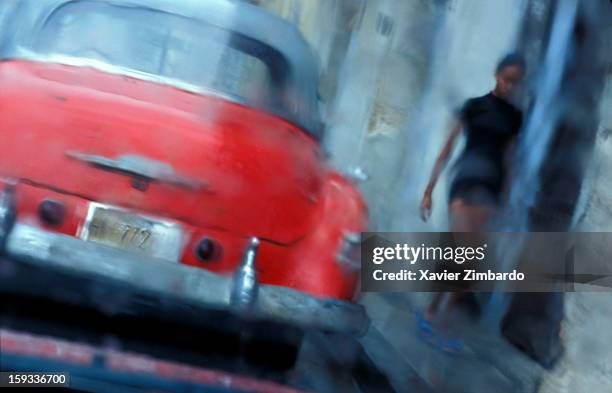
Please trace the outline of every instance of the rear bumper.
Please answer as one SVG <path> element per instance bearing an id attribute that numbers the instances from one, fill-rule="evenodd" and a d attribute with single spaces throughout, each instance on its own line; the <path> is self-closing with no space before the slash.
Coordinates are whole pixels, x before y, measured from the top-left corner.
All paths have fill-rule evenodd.
<path id="1" fill-rule="evenodd" d="M 111 281 L 157 297 L 167 296 L 208 309 L 227 310 L 241 317 L 285 323 L 305 329 L 315 329 L 344 334 L 360 335 L 367 331 L 369 320 L 362 305 L 332 299 L 318 298 L 286 287 L 257 284 L 257 295 L 246 310 L 243 303 L 237 303 L 233 294 L 242 289 L 237 275 L 228 277 L 219 275 L 206 270 L 139 255 L 87 241 L 22 224 L 6 221 L 0 233 L 0 253 L 15 263 L 24 264 L 49 271 L 81 276 L 90 280 Z"/>

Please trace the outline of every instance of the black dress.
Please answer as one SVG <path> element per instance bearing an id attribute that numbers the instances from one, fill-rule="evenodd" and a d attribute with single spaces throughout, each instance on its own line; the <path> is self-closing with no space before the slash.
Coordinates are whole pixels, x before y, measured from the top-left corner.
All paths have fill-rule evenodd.
<path id="1" fill-rule="evenodd" d="M 490 93 L 480 97 L 468 99 L 459 112 L 459 117 L 463 124 L 466 135 L 466 143 L 463 151 L 453 167 L 452 180 L 449 196 L 450 201 L 456 198 L 463 198 L 467 203 L 488 204 L 499 204 L 501 197 L 502 189 L 506 175 L 503 162 L 506 149 L 509 143 L 520 131 L 522 124 L 522 115 L 521 111 L 509 103 Z"/>

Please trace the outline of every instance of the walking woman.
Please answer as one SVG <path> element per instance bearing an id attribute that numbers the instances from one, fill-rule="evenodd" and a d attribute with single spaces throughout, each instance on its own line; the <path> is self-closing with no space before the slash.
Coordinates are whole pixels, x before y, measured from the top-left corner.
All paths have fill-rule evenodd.
<path id="1" fill-rule="evenodd" d="M 493 90 L 482 96 L 469 99 L 463 105 L 435 164 L 421 202 L 421 217 L 426 221 L 430 215 L 432 207 L 432 195 L 439 177 L 450 157 L 457 138 L 462 130 L 466 137 L 465 147 L 453 167 L 448 203 L 450 232 L 480 232 L 486 229 L 491 220 L 502 204 L 508 188 L 510 177 L 510 160 L 515 142 L 522 125 L 522 112 L 512 104 L 512 99 L 525 73 L 525 62 L 518 54 L 509 54 L 500 61 L 495 71 L 495 86 Z M 426 313 L 427 320 L 432 320 L 436 315 L 444 293 L 437 293 Z M 449 294 L 448 307 L 452 307 L 458 300 L 461 295 L 460 291 Z"/>

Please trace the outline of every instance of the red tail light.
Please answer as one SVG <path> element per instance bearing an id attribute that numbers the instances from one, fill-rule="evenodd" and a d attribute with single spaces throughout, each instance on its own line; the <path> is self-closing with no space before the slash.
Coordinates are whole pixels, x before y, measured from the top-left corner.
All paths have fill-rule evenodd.
<path id="1" fill-rule="evenodd" d="M 49 225 L 55 226 L 59 226 L 63 224 L 66 214 L 66 209 L 63 203 L 53 200 L 46 199 L 40 203 L 38 209 L 38 213 L 40 217 L 43 222 Z"/>

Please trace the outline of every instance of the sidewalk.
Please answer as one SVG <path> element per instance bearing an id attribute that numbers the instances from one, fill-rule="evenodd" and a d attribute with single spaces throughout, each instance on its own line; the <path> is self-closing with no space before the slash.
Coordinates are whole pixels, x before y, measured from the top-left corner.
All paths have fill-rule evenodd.
<path id="1" fill-rule="evenodd" d="M 565 356 L 554 370 L 543 375 L 540 389 L 538 393 L 612 392 L 612 293 L 606 292 L 578 292 L 567 294 L 566 311 L 564 325 Z"/>
<path id="2" fill-rule="evenodd" d="M 448 354 L 427 343 L 419 337 L 415 311 L 425 307 L 430 294 L 366 294 L 362 300 L 372 319 L 372 328 L 362 340 L 365 349 L 380 369 L 387 370 L 388 376 L 397 392 L 415 392 L 414 386 L 406 381 L 405 377 L 410 369 L 414 370 L 434 392 L 453 393 L 491 392 L 508 393 L 536 393 L 544 371 L 539 365 L 528 358 L 500 337 L 497 329 L 485 322 L 477 322 L 455 316 L 451 322 L 454 331 L 459 331 L 463 342 L 463 350 L 458 354 Z"/>

